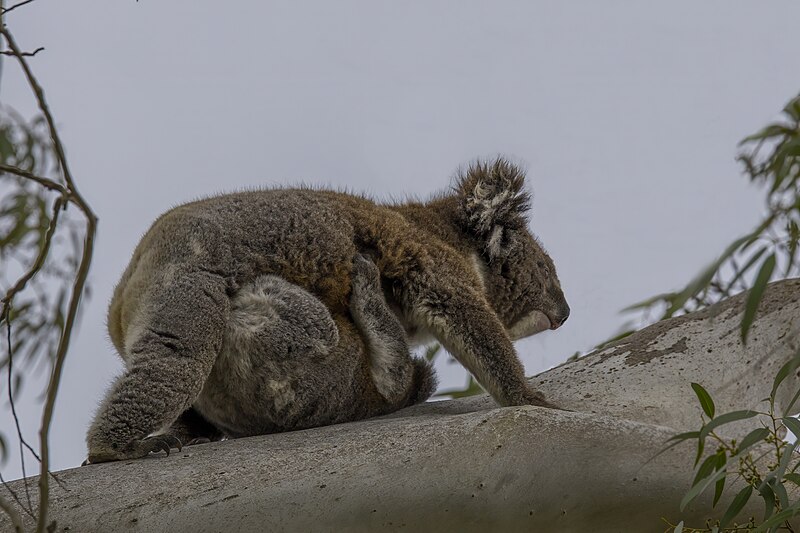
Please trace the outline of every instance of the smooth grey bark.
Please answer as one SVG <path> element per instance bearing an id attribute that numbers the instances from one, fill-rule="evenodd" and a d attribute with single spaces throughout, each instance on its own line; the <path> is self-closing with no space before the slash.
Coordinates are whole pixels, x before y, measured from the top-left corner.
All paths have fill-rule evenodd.
<path id="1" fill-rule="evenodd" d="M 233 531 L 514 531 L 561 532 L 664 531 L 663 518 L 702 525 L 709 516 L 710 494 L 700 498 L 681 515 L 677 506 L 691 482 L 694 447 L 686 442 L 657 457 L 670 435 L 700 427 L 700 410 L 688 383 L 698 380 L 712 393 L 719 412 L 764 406 L 776 371 L 796 353 L 800 326 L 800 279 L 770 284 L 746 348 L 738 341 L 743 296 L 734 297 L 707 310 L 654 325 L 576 361 L 564 364 L 531 379 L 551 399 L 571 412 L 529 407 L 499 408 L 486 396 L 420 405 L 377 419 L 290 433 L 263 436 L 190 447 L 172 455 L 71 469 L 58 474 L 68 490 L 54 485 L 51 515 L 61 531 L 186 531 L 194 533 Z M 782 406 L 800 383 L 796 374 L 789 377 L 777 396 Z M 754 499 L 742 515 L 762 516 L 763 509 Z M 757 424 L 752 419 L 731 430 L 737 433 Z M 726 509 L 732 490 L 716 510 L 719 515 Z M 7 517 L 0 517 L 0 532 L 10 527 Z M 23 481 L 10 484 L 19 492 Z"/>

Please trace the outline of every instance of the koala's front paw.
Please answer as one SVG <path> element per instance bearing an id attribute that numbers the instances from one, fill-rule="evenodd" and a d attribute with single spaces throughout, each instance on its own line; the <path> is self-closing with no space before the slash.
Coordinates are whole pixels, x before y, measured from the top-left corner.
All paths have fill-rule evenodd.
<path id="1" fill-rule="evenodd" d="M 380 271 L 373 261 L 368 256 L 358 253 L 354 257 L 353 262 L 352 277 L 354 287 L 358 285 L 364 288 L 373 289 L 380 289 L 381 284 L 380 275 Z"/>
<path id="2" fill-rule="evenodd" d="M 182 448 L 182 442 L 177 438 L 170 435 L 155 435 L 136 441 L 132 442 L 122 451 L 108 451 L 104 450 L 91 452 L 82 465 L 93 464 L 114 461 L 140 458 L 145 457 L 151 453 L 163 451 L 169 456 L 171 447 L 177 448 L 179 452 Z"/>

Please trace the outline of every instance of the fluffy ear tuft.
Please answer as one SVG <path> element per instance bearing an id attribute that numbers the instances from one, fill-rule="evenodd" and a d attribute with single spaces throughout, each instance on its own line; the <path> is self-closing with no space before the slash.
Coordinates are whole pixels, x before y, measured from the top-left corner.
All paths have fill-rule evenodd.
<path id="1" fill-rule="evenodd" d="M 526 225 L 525 215 L 530 207 L 531 195 L 524 190 L 524 172 L 517 166 L 502 157 L 493 161 L 473 163 L 466 171 L 459 174 L 456 189 L 459 198 L 462 223 L 470 230 L 482 237 L 488 237 L 498 226 L 515 228 Z"/>

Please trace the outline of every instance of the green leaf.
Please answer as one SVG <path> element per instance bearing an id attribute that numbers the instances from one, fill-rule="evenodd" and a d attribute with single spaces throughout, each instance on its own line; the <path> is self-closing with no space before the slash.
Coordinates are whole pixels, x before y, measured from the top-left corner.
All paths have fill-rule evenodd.
<path id="1" fill-rule="evenodd" d="M 770 433 L 767 428 L 757 428 L 746 435 L 738 445 L 738 453 L 740 453 L 751 446 L 765 439 Z"/>
<path id="2" fill-rule="evenodd" d="M 777 124 L 773 124 L 764 128 L 758 132 L 743 139 L 739 144 L 741 145 L 756 140 L 767 139 L 775 137 L 794 134 L 793 130 L 783 125 Z"/>
<path id="3" fill-rule="evenodd" d="M 800 366 L 800 350 L 798 350 L 794 356 L 781 367 L 774 378 L 773 385 L 770 395 L 770 399 L 774 401 L 777 390 L 781 383 L 793 372 Z M 793 403 L 792 401 L 786 409 L 788 411 Z"/>
<path id="4" fill-rule="evenodd" d="M 699 482 L 707 477 L 712 474 L 715 469 L 715 466 L 717 462 L 717 455 L 709 455 L 702 463 L 698 469 L 692 484 L 693 487 Z"/>
<path id="5" fill-rule="evenodd" d="M 776 262 L 775 254 L 773 253 L 764 260 L 758 273 L 752 288 L 750 289 L 745 306 L 745 310 L 741 325 L 741 338 L 746 345 L 747 335 L 754 320 L 765 289 L 772 275 Z"/>
<path id="6" fill-rule="evenodd" d="M 708 417 L 713 419 L 714 417 L 715 407 L 712 399 L 707 391 L 699 384 L 692 382 L 691 386 L 697 396 L 703 410 Z"/>
<path id="7" fill-rule="evenodd" d="M 785 272 L 785 276 L 789 276 L 795 263 L 797 256 L 797 250 L 800 243 L 800 228 L 796 221 L 792 220 L 787 223 L 787 232 L 789 235 L 789 247 L 787 255 L 788 256 L 788 260 Z"/>
<path id="8" fill-rule="evenodd" d="M 785 417 L 781 419 L 781 420 L 784 425 L 790 430 L 797 439 L 800 439 L 800 420 L 792 417 Z"/>
<path id="9" fill-rule="evenodd" d="M 796 473 L 788 473 L 784 475 L 784 479 L 785 479 L 791 482 L 800 487 L 800 474 Z"/>
<path id="10" fill-rule="evenodd" d="M 794 98 L 787 103 L 783 109 L 783 112 L 789 116 L 792 120 L 796 121 L 800 121 L 800 96 Z"/>
<path id="11" fill-rule="evenodd" d="M 675 441 L 681 441 L 699 437 L 700 431 L 691 431 L 689 432 L 681 433 L 669 438 L 666 442 Z"/>
<path id="12" fill-rule="evenodd" d="M 641 309 L 645 309 L 650 307 L 657 303 L 664 301 L 668 301 L 674 297 L 678 293 L 663 293 L 641 301 L 633 304 L 627 307 L 623 308 L 620 312 L 624 313 Z"/>
<path id="13" fill-rule="evenodd" d="M 771 516 L 773 511 L 775 507 L 775 496 L 771 486 L 767 483 L 763 483 L 758 489 L 758 491 L 765 503 L 765 509 L 764 520 L 767 520 Z"/>
<path id="14" fill-rule="evenodd" d="M 758 411 L 748 410 L 741 410 L 727 413 L 719 416 L 710 421 L 701 428 L 699 438 L 700 440 L 704 440 L 710 433 L 712 431 L 718 427 L 736 421 L 748 419 L 758 415 Z"/>
<path id="15" fill-rule="evenodd" d="M 766 520 L 751 532 L 754 533 L 763 533 L 773 528 L 782 524 L 787 520 L 799 514 L 800 514 L 800 504 L 795 504 L 789 508 L 781 511 L 765 519 Z"/>
<path id="16" fill-rule="evenodd" d="M 673 533 L 683 533 L 684 523 L 684 521 L 680 521 L 675 527 L 673 531 Z"/>
<path id="17" fill-rule="evenodd" d="M 768 250 L 768 246 L 763 246 L 757 250 L 754 254 L 750 256 L 745 264 L 740 268 L 738 270 L 732 279 L 728 282 L 728 286 L 732 287 L 744 274 L 748 272 L 763 254 Z"/>
<path id="18" fill-rule="evenodd" d="M 702 481 L 690 489 L 683 498 L 680 504 L 680 510 L 683 511 L 687 505 L 710 486 L 718 481 L 728 473 L 723 469 L 706 478 Z"/>
<path id="19" fill-rule="evenodd" d="M 751 497 L 753 490 L 752 486 L 749 485 L 744 488 L 736 495 L 720 521 L 720 527 L 725 528 L 738 514 L 744 507 Z"/>
<path id="20" fill-rule="evenodd" d="M 788 469 L 792 459 L 793 459 L 795 450 L 800 444 L 800 437 L 792 443 L 787 445 L 783 450 L 780 461 L 777 468 L 770 475 L 774 477 L 772 481 L 781 480 Z"/>
<path id="21" fill-rule="evenodd" d="M 696 466 L 702 456 L 703 455 L 705 442 L 705 438 L 700 439 L 699 437 L 698 439 L 698 443 L 695 461 L 694 465 Z"/>
<path id="22" fill-rule="evenodd" d="M 800 389 L 798 389 L 795 394 L 785 408 L 784 414 L 791 412 L 792 407 L 793 407 L 800 397 Z"/>
<path id="23" fill-rule="evenodd" d="M 722 476 L 716 483 L 715 488 L 714 500 L 713 498 L 712 508 L 716 506 L 721 496 L 724 489 L 726 477 Z M 715 465 L 715 470 L 724 470 L 726 463 L 726 454 L 723 452 L 717 454 L 716 458 L 717 458 Z"/>
<path id="24" fill-rule="evenodd" d="M 455 399 L 474 395 L 479 394 L 485 392 L 482 388 L 474 378 L 470 376 L 469 382 L 467 387 L 463 389 L 458 390 L 454 390 L 444 391 L 437 393 L 436 396 L 449 396 Z"/>
<path id="25" fill-rule="evenodd" d="M 782 509 L 785 509 L 789 507 L 788 495 L 786 490 L 782 483 L 776 480 L 776 481 L 773 485 L 773 490 L 775 493 L 780 504 Z"/>

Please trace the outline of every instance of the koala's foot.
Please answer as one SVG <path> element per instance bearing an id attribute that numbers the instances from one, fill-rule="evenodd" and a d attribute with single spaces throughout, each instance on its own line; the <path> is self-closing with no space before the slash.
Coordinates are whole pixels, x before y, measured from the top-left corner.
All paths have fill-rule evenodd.
<path id="1" fill-rule="evenodd" d="M 131 442 L 124 450 L 118 451 L 110 451 L 104 450 L 92 452 L 90 450 L 89 456 L 83 465 L 114 461 L 140 458 L 145 457 L 151 453 L 164 451 L 168 457 L 171 447 L 177 448 L 180 451 L 183 447 L 181 441 L 175 437 L 170 435 L 154 435 L 137 441 Z"/>
<path id="2" fill-rule="evenodd" d="M 207 443 L 222 440 L 224 434 L 192 407 L 183 412 L 165 433 L 175 438 L 186 446 Z"/>
<path id="3" fill-rule="evenodd" d="M 408 406 L 424 402 L 433 395 L 438 385 L 438 379 L 432 365 L 425 358 L 412 358 L 413 369 L 413 373 L 411 389 L 408 402 Z"/>

